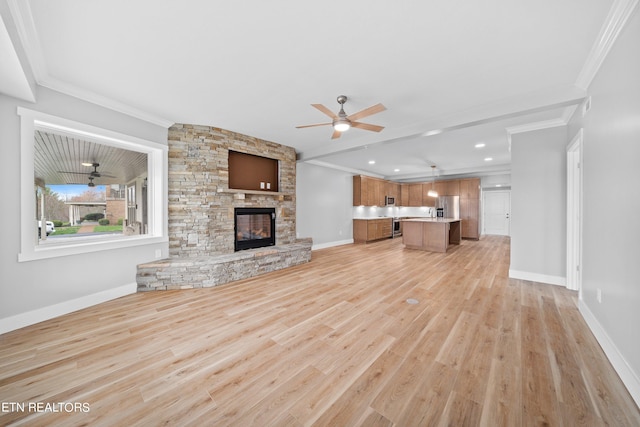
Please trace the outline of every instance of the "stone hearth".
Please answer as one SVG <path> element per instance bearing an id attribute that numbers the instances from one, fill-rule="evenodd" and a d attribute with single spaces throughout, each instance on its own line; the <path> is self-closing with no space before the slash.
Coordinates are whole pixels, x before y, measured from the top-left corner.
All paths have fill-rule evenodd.
<path id="1" fill-rule="evenodd" d="M 309 239 L 297 240 L 295 236 L 296 224 L 296 204 L 295 195 L 296 173 L 296 154 L 294 148 L 213 127 L 182 124 L 176 124 L 169 129 L 168 220 L 170 258 L 139 265 L 137 278 L 138 290 L 189 288 L 212 286 L 253 276 L 250 268 L 242 268 L 240 264 L 246 263 L 252 258 L 260 273 L 281 269 L 310 260 L 311 243 Z M 243 191 L 229 188 L 228 154 L 230 150 L 279 160 L 280 183 L 278 193 Z M 246 250 L 234 254 L 234 211 L 235 207 L 265 207 L 276 208 L 276 245 L 268 248 Z M 230 265 L 239 263 L 239 270 Z"/>

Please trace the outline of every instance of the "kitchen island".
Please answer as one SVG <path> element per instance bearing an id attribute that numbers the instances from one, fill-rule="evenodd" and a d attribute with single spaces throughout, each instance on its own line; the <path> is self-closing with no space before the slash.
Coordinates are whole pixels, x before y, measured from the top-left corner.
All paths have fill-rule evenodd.
<path id="1" fill-rule="evenodd" d="M 414 218 L 402 220 L 402 233 L 403 243 L 406 248 L 437 252 L 446 252 L 450 245 L 459 245 L 461 240 L 461 220 L 450 218 Z"/>

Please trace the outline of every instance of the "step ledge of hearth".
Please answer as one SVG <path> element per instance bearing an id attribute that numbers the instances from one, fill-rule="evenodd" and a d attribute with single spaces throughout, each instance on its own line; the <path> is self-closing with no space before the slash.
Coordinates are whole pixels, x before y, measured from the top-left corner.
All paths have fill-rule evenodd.
<path id="1" fill-rule="evenodd" d="M 174 257 L 143 263 L 138 265 L 139 268 L 147 268 L 164 267 L 170 265 L 175 267 L 222 263 L 253 258 L 263 257 L 280 253 L 307 249 L 312 246 L 312 238 L 301 238 L 290 244 L 278 245 L 244 250 L 232 253 L 208 255 L 192 257 Z"/>

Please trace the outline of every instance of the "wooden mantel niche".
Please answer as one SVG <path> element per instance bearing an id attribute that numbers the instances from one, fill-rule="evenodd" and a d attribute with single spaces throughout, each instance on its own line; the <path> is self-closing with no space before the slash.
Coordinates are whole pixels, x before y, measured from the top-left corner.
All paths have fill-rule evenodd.
<path id="1" fill-rule="evenodd" d="M 244 190 L 266 192 L 273 192 L 277 193 L 279 190 L 279 181 L 278 160 L 260 156 L 229 150 L 228 164 L 229 182 L 229 190 Z"/>

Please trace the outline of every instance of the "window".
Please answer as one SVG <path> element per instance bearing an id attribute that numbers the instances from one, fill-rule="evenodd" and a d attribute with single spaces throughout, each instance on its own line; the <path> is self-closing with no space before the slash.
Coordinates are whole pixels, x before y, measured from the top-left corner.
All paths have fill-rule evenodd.
<path id="1" fill-rule="evenodd" d="M 165 210 L 165 179 L 167 168 L 167 147 L 161 144 L 26 109 L 18 108 L 21 119 L 21 245 L 19 261 L 23 261 L 167 241 Z"/>

